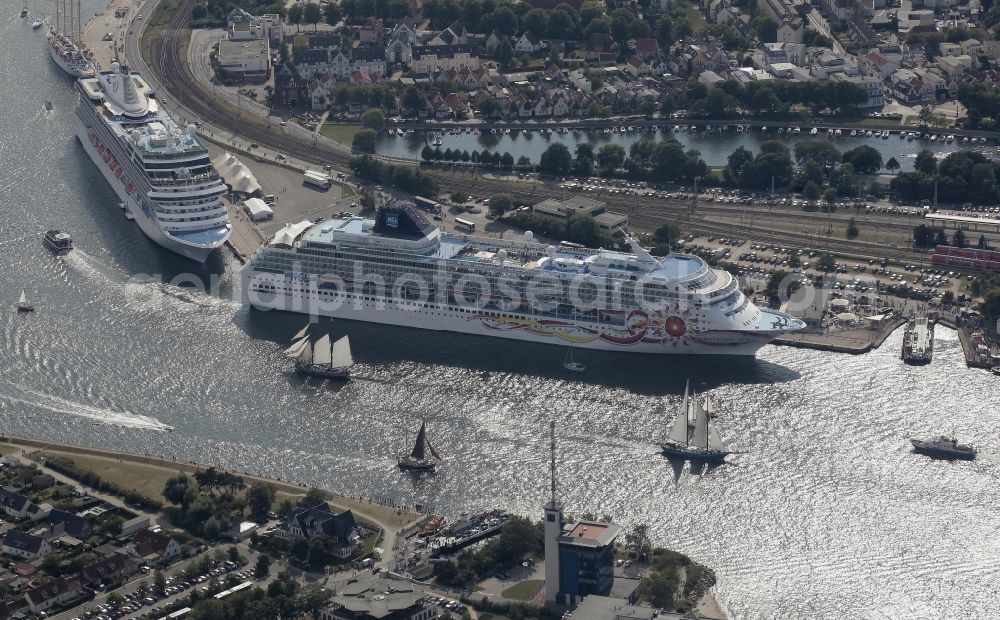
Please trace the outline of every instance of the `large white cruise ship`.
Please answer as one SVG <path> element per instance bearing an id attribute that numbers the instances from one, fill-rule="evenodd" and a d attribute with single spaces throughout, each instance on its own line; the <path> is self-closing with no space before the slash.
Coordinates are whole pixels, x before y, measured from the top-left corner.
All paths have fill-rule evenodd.
<path id="1" fill-rule="evenodd" d="M 768 309 L 758 308 L 742 293 L 736 280 L 726 271 L 713 269 L 697 256 L 675 254 L 656 259 L 630 238 L 631 253 L 547 247 L 535 243 L 528 232 L 522 241 L 504 242 L 443 234 L 409 203 L 394 203 L 379 210 L 374 219 L 348 215 L 324 221 L 286 225 L 252 256 L 242 271 L 244 301 L 257 309 L 273 309 L 389 324 L 566 345 L 580 348 L 662 354 L 706 354 L 751 355 L 775 337 L 804 327 L 800 320 Z"/>
<path id="2" fill-rule="evenodd" d="M 124 204 L 126 211 L 148 237 L 164 248 L 200 262 L 227 240 L 231 232 L 231 223 L 220 197 L 227 189 L 211 162 L 207 150 L 198 142 L 194 125 L 182 129 L 159 105 L 151 88 L 139 75 L 113 62 L 111 70 L 77 81 L 81 99 L 76 111 L 77 132 L 82 145 Z"/>

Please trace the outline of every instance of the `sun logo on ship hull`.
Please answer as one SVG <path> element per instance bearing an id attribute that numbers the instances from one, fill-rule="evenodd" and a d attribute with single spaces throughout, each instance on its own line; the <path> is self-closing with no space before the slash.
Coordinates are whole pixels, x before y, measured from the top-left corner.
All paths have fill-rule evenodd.
<path id="1" fill-rule="evenodd" d="M 682 336 L 686 333 L 687 329 L 685 322 L 683 319 L 677 316 L 671 316 L 664 321 L 664 329 L 668 335 L 674 338 L 678 338 Z"/>

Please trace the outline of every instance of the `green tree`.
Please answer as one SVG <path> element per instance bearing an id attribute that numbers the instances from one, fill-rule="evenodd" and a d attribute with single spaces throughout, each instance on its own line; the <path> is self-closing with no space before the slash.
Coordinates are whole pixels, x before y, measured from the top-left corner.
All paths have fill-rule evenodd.
<path id="1" fill-rule="evenodd" d="M 332 2 L 325 4 L 324 13 L 324 18 L 327 24 L 331 26 L 335 26 L 340 22 L 343 17 L 342 11 L 340 5 Z"/>
<path id="2" fill-rule="evenodd" d="M 572 157 L 567 147 L 560 143 L 554 143 L 547 148 L 541 155 L 539 164 L 542 171 L 552 174 L 565 174 L 570 171 L 572 164 Z"/>
<path id="3" fill-rule="evenodd" d="M 855 218 L 851 217 L 847 225 L 846 236 L 848 239 L 852 240 L 858 237 L 860 233 L 858 228 L 856 224 Z"/>
<path id="4" fill-rule="evenodd" d="M 937 170 L 937 161 L 933 153 L 927 149 L 922 149 L 917 155 L 914 164 L 915 171 L 921 172 L 925 174 L 932 175 L 936 174 Z"/>
<path id="5" fill-rule="evenodd" d="M 169 501 L 180 506 L 185 509 L 197 499 L 198 495 L 198 486 L 197 482 L 184 473 L 178 473 L 167 480 L 162 493 L 165 498 Z"/>
<path id="6" fill-rule="evenodd" d="M 989 249 L 989 245 L 984 235 L 981 235 L 978 241 L 977 246 L 978 249 Z"/>
<path id="7" fill-rule="evenodd" d="M 489 208 L 490 214 L 495 218 L 500 217 L 513 208 L 513 200 L 507 195 L 494 195 L 490 197 Z"/>
<path id="8" fill-rule="evenodd" d="M 320 6 L 312 1 L 304 5 L 302 12 L 302 19 L 305 23 L 313 25 L 315 30 L 317 24 L 322 20 L 322 12 Z"/>
<path id="9" fill-rule="evenodd" d="M 933 244 L 935 246 L 948 246 L 948 240 L 945 233 L 942 229 L 938 229 L 935 233 Z"/>
<path id="10" fill-rule="evenodd" d="M 960 248 L 964 248 L 968 245 L 966 236 L 962 230 L 958 229 L 954 233 L 952 241 L 952 246 Z"/>
<path id="11" fill-rule="evenodd" d="M 500 33 L 508 37 L 514 35 L 518 28 L 518 17 L 508 5 L 502 5 L 492 14 L 494 27 Z"/>
<path id="12" fill-rule="evenodd" d="M 272 484 L 266 483 L 254 482 L 249 488 L 246 495 L 247 504 L 252 517 L 261 520 L 265 519 L 272 506 L 276 496 L 276 489 Z"/>
<path id="13" fill-rule="evenodd" d="M 654 607 L 664 609 L 674 609 L 674 596 L 678 589 L 678 577 L 665 571 L 652 571 L 641 579 L 638 589 L 638 595 L 639 599 L 646 601 Z"/>
<path id="14" fill-rule="evenodd" d="M 514 49 L 509 39 L 506 38 L 497 45 L 496 54 L 496 60 L 501 67 L 510 67 L 514 58 Z"/>
<path id="15" fill-rule="evenodd" d="M 254 573 L 255 578 L 259 580 L 265 579 L 268 575 L 270 570 L 271 561 L 268 555 L 262 553 L 259 555 L 255 564 Z"/>
<path id="16" fill-rule="evenodd" d="M 402 105 L 407 109 L 414 113 L 426 107 L 427 101 L 426 96 L 415 86 L 409 86 L 404 92 L 402 99 Z"/>
<path id="17" fill-rule="evenodd" d="M 918 115 L 921 125 L 925 126 L 930 124 L 933 118 L 933 114 L 932 110 L 930 106 L 926 104 L 922 106 Z"/>
<path id="18" fill-rule="evenodd" d="M 826 189 L 823 194 L 823 198 L 824 202 L 828 205 L 832 205 L 836 202 L 837 194 L 837 190 L 831 187 Z"/>
<path id="19" fill-rule="evenodd" d="M 155 592 L 161 593 L 165 590 L 166 586 L 166 578 L 162 570 L 156 569 L 153 575 L 153 587 Z"/>
<path id="20" fill-rule="evenodd" d="M 855 171 L 865 174 L 873 174 L 879 170 L 882 166 L 882 156 L 878 150 L 868 145 L 861 145 L 844 153 L 842 159 L 843 162 L 852 164 Z"/>
<path id="21" fill-rule="evenodd" d="M 657 21 L 655 31 L 656 37 L 660 47 L 663 50 L 667 50 L 672 46 L 674 41 L 673 34 L 673 22 L 668 16 L 663 16 Z"/>
<path id="22" fill-rule="evenodd" d="M 575 151 L 574 168 L 574 174 L 586 177 L 592 174 L 595 157 L 594 149 L 592 144 L 588 142 L 581 142 L 577 144 Z"/>
<path id="23" fill-rule="evenodd" d="M 899 170 L 901 167 L 899 161 L 895 157 L 891 157 L 886 161 L 885 166 L 886 170 L 893 172 Z"/>
<path id="24" fill-rule="evenodd" d="M 352 150 L 358 152 L 371 154 L 375 153 L 377 136 L 374 130 L 365 128 L 359 131 L 354 136 L 352 142 Z"/>
<path id="25" fill-rule="evenodd" d="M 532 32 L 537 37 L 543 37 L 547 36 L 548 28 L 548 16 L 544 10 L 538 8 L 534 8 L 525 13 L 521 18 L 521 26 L 523 30 Z"/>
<path id="26" fill-rule="evenodd" d="M 817 261 L 817 270 L 827 273 L 834 271 L 836 267 L 836 261 L 832 254 L 828 253 L 825 253 L 820 255 L 819 259 Z"/>
<path id="27" fill-rule="evenodd" d="M 288 23 L 296 25 L 298 31 L 299 24 L 303 22 L 303 11 L 302 7 L 299 3 L 295 3 L 288 9 L 286 19 Z"/>
<path id="28" fill-rule="evenodd" d="M 822 191 L 818 184 L 811 180 L 806 183 L 803 189 L 802 195 L 806 200 L 813 201 L 817 200 L 820 198 Z"/>
<path id="29" fill-rule="evenodd" d="M 646 523 L 637 523 L 630 528 L 625 537 L 625 543 L 627 548 L 631 550 L 639 560 L 648 560 L 652 552 L 652 543 L 649 534 L 649 525 Z"/>
<path id="30" fill-rule="evenodd" d="M 598 163 L 604 173 L 610 173 L 620 167 L 624 161 L 625 157 L 625 150 L 621 145 L 615 144 L 606 144 L 599 149 L 596 158 Z"/>
<path id="31" fill-rule="evenodd" d="M 794 148 L 794 153 L 796 161 L 801 164 L 807 161 L 811 160 L 821 165 L 830 165 L 841 161 L 842 154 L 830 140 L 810 140 L 797 143 Z"/>
<path id="32" fill-rule="evenodd" d="M 381 108 L 370 108 L 363 113 L 361 117 L 362 125 L 377 132 L 382 130 L 385 124 L 385 115 Z"/>

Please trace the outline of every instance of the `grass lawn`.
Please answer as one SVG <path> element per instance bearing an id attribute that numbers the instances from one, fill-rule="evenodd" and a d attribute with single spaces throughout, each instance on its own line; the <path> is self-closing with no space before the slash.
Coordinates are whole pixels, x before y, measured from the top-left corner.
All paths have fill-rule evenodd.
<path id="1" fill-rule="evenodd" d="M 355 124 L 325 123 L 321 129 L 321 134 L 326 137 L 343 144 L 350 146 L 356 133 L 362 129 L 362 126 Z"/>
<path id="2" fill-rule="evenodd" d="M 82 455 L 57 452 L 50 450 L 44 452 L 67 457 L 73 461 L 79 467 L 96 473 L 103 479 L 116 484 L 125 489 L 131 489 L 152 499 L 162 499 L 161 493 L 167 480 L 175 473 L 168 469 L 155 466 L 150 466 L 128 462 L 119 462 L 109 459 L 87 455 Z"/>
<path id="3" fill-rule="evenodd" d="M 530 601 L 539 593 L 544 584 L 544 580 L 526 580 L 510 587 L 501 592 L 504 598 L 523 601 Z"/>
<path id="4" fill-rule="evenodd" d="M 335 507 L 355 511 L 361 515 L 368 515 L 385 523 L 393 528 L 397 529 L 419 517 L 416 513 L 398 510 L 390 506 L 385 506 L 377 504 L 370 504 L 339 496 L 334 496 L 330 501 Z"/>

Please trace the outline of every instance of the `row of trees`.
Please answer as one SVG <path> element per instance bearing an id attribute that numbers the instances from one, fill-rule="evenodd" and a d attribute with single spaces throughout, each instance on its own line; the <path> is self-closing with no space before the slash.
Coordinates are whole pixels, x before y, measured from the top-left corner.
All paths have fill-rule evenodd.
<path id="1" fill-rule="evenodd" d="M 433 196 L 440 193 L 440 187 L 437 181 L 414 168 L 407 166 L 400 166 L 380 162 L 370 155 L 365 155 L 351 158 L 348 165 L 354 174 L 367 179 L 372 182 L 391 186 L 410 194 L 426 196 Z"/>
<path id="2" fill-rule="evenodd" d="M 624 176 L 658 182 L 690 181 L 707 175 L 708 169 L 697 150 L 686 150 L 679 142 L 670 137 L 659 142 L 649 139 L 642 139 L 630 146 L 627 159 L 623 147 L 614 144 L 604 145 L 596 154 L 591 143 L 578 143 L 574 156 L 565 145 L 558 143 L 552 144 L 542 153 L 538 168 L 544 173 L 562 175 L 573 173 L 582 176 L 590 176 L 596 168 L 607 176 Z"/>
<path id="3" fill-rule="evenodd" d="M 514 156 L 507 152 L 501 153 L 484 149 L 480 151 L 472 151 L 448 148 L 443 150 L 439 147 L 432 147 L 426 144 L 421 151 L 421 159 L 426 162 L 452 162 L 473 163 L 481 167 L 511 170 L 516 166 L 523 168 L 534 168 L 528 156 L 522 156 L 515 162 Z"/>
<path id="4" fill-rule="evenodd" d="M 990 160 L 980 153 L 969 151 L 960 151 L 949 154 L 939 164 L 931 151 L 925 149 L 918 154 L 915 160 L 913 172 L 900 173 L 891 181 L 890 188 L 900 198 L 914 200 L 928 199 L 936 194 L 940 201 L 955 203 L 972 202 L 982 205 L 1000 204 L 1000 164 Z"/>
<path id="5" fill-rule="evenodd" d="M 863 87 L 856 84 L 831 80 L 801 82 L 788 80 L 752 81 L 745 89 L 730 81 L 721 83 L 718 87 L 708 88 L 689 87 L 688 98 L 714 118 L 723 118 L 732 115 L 737 106 L 761 116 L 786 114 L 793 105 L 803 105 L 815 109 L 827 108 L 845 110 L 867 101 L 867 93 Z"/>
<path id="6" fill-rule="evenodd" d="M 914 245 L 918 247 L 927 248 L 938 246 L 952 246 L 960 248 L 969 247 L 970 242 L 965 233 L 961 230 L 956 230 L 952 236 L 950 241 L 943 229 L 935 229 L 922 224 L 915 227 L 913 235 Z M 989 245 L 987 239 L 981 234 L 975 246 L 980 249 L 989 249 Z"/>

